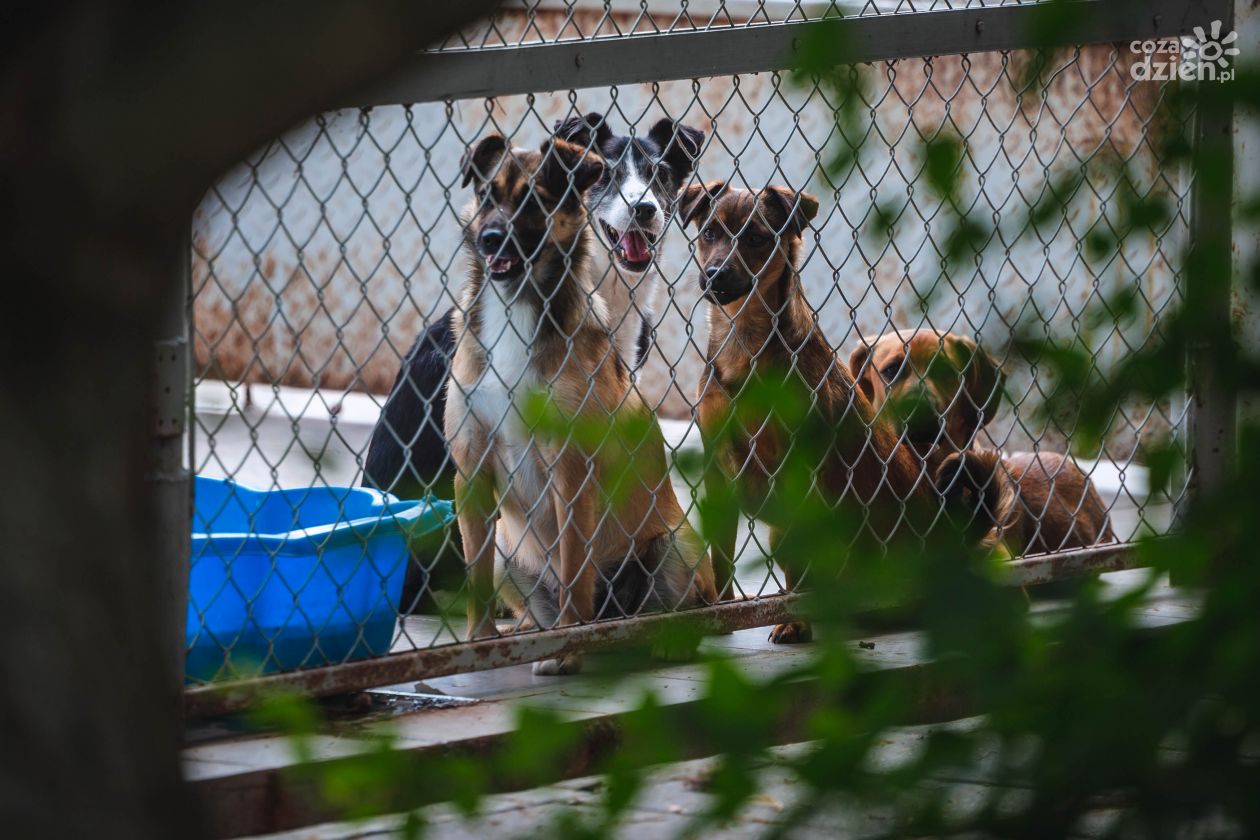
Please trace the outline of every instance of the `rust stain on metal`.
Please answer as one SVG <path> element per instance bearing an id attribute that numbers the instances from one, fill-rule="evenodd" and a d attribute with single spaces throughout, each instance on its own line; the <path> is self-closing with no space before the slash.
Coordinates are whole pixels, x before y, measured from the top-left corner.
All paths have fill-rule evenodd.
<path id="1" fill-rule="evenodd" d="M 1051 554 L 1025 557 L 1009 562 L 1007 569 L 1010 584 L 1020 586 L 1034 586 L 1072 578 L 1143 567 L 1144 563 L 1135 555 L 1133 544 L 1122 543 Z"/>
<path id="2" fill-rule="evenodd" d="M 568 653 L 596 650 L 645 639 L 667 627 L 685 625 L 707 634 L 775 624 L 787 618 L 796 596 L 775 596 L 756 600 L 730 602 L 679 613 L 666 613 L 499 637 L 420 650 L 224 684 L 193 687 L 185 692 L 185 714 L 191 718 L 224 714 L 243 709 L 264 692 L 284 688 L 296 690 L 311 696 L 325 696 L 378 685 L 384 685 L 472 671 L 484 670 L 560 656 Z"/>

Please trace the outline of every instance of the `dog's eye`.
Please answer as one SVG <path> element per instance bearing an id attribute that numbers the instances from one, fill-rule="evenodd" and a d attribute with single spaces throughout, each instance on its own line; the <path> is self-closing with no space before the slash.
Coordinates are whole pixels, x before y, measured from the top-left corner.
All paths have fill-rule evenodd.
<path id="1" fill-rule="evenodd" d="M 899 362 L 894 362 L 885 366 L 879 373 L 886 383 L 892 383 L 897 378 L 901 371 L 903 365 Z"/>
<path id="2" fill-rule="evenodd" d="M 703 229 L 701 235 L 704 240 L 710 242 L 714 241 L 717 237 L 717 233 L 713 226 L 709 225 Z"/>

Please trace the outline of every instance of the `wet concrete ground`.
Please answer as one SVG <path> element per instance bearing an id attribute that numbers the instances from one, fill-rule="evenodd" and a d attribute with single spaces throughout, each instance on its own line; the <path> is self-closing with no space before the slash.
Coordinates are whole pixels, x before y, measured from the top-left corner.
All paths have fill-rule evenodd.
<path id="1" fill-rule="evenodd" d="M 786 836 L 803 840 L 853 840 L 886 837 L 897 828 L 901 809 L 894 806 L 840 799 L 811 803 L 809 789 L 781 763 L 809 750 L 807 743 L 772 749 L 757 772 L 757 792 L 734 818 L 717 826 L 695 831 L 693 819 L 706 813 L 712 803 L 705 789 L 715 761 L 706 759 L 667 766 L 649 775 L 646 787 L 618 823 L 613 836 L 622 840 L 657 840 L 674 837 L 759 838 L 787 828 Z M 469 819 L 448 805 L 422 810 L 427 829 L 425 836 L 453 840 L 484 840 L 488 838 L 552 837 L 555 821 L 563 815 L 593 825 L 600 818 L 603 781 L 595 776 L 534 790 L 488 798 L 478 815 Z M 908 793 L 943 793 L 946 813 L 957 816 L 978 811 L 994 801 L 1002 802 L 1025 795 L 1024 789 L 1007 785 L 986 771 L 982 755 L 972 769 L 931 778 Z M 402 837 L 403 817 L 395 815 L 356 823 L 331 824 L 269 836 L 275 840 L 360 840 Z M 876 753 L 876 763 L 897 764 L 915 755 L 933 727 L 908 727 L 891 731 Z M 1105 807 L 1091 813 L 1070 838 L 1102 837 L 1120 814 Z M 788 821 L 800 807 L 806 813 L 788 829 Z M 966 727 L 972 723 L 965 721 L 949 726 Z"/>
<path id="2" fill-rule="evenodd" d="M 401 743 L 421 745 L 440 739 L 482 738 L 512 723 L 511 709 L 523 705 L 550 709 L 575 719 L 590 720 L 634 709 L 648 689 L 665 705 L 688 702 L 704 691 L 708 672 L 703 662 L 657 666 L 623 679 L 614 692 L 592 673 L 569 677 L 536 677 L 527 665 L 433 679 L 420 686 L 397 686 L 476 700 L 475 704 L 456 710 L 417 713 L 389 722 Z M 781 828 L 797 806 L 808 801 L 810 791 L 782 762 L 810 749 L 807 743 L 773 749 L 759 765 L 757 792 L 735 818 L 720 828 L 688 833 L 691 820 L 712 806 L 707 779 L 715 761 L 704 759 L 665 766 L 650 775 L 646 789 L 628 810 L 615 836 L 629 840 L 665 837 L 760 837 Z M 548 829 L 561 814 L 593 821 L 600 813 L 603 782 L 599 777 L 584 777 L 528 791 L 487 797 L 477 817 L 468 818 L 446 805 L 421 810 L 431 837 L 455 840 L 467 838 L 552 836 Z M 896 808 L 868 802 L 836 800 L 810 806 L 802 821 L 787 834 L 796 838 L 861 838 L 881 836 L 895 828 L 901 815 Z M 812 645 L 778 646 L 766 642 L 764 628 L 705 639 L 702 649 L 725 654 L 747 679 L 767 679 L 794 667 L 810 656 Z M 985 754 L 925 781 L 919 790 L 945 791 L 948 810 L 961 815 L 992 801 L 1024 795 L 1024 790 L 995 775 Z M 909 631 L 874 633 L 853 642 L 855 657 L 874 670 L 911 667 L 926 661 L 920 633 Z M 399 837 L 402 817 L 393 815 L 356 824 L 336 823 L 268 836 L 287 839 L 338 840 Z M 1167 626 L 1194 615 L 1197 601 L 1191 594 L 1159 584 L 1138 612 L 1138 622 L 1149 627 Z M 217 772 L 205 762 L 252 761 L 267 765 L 277 761 L 274 745 L 264 742 L 226 744 L 188 752 L 188 765 L 192 774 Z M 934 727 L 920 726 L 891 729 L 872 754 L 872 767 L 892 767 L 914 755 Z M 1108 596 L 1118 597 L 1144 581 L 1147 572 L 1136 570 L 1104 575 Z M 1118 815 L 1102 806 L 1083 823 L 1075 837 L 1101 836 Z M 345 755 L 345 742 L 327 738 L 318 745 L 320 756 Z M 1050 617 L 1062 605 L 1041 601 L 1031 607 L 1040 616 Z M 941 725 L 964 728 L 975 725 L 975 718 Z"/>

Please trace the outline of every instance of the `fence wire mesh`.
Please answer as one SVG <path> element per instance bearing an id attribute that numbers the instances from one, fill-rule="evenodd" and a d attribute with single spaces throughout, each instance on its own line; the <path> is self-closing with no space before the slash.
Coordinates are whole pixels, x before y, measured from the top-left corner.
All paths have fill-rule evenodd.
<path id="1" fill-rule="evenodd" d="M 1057 52 L 1039 76 L 1026 73 L 1033 54 L 1016 51 L 898 60 L 843 68 L 844 85 L 799 84 L 784 72 L 323 113 L 261 149 L 211 187 L 193 218 L 196 520 L 189 613 L 189 674 L 198 679 L 302 668 L 458 643 L 496 618 L 502 633 L 704 605 L 717 593 L 694 527 L 707 487 L 687 459 L 702 450 L 703 384 L 713 382 L 715 357 L 759 356 L 739 327 L 757 307 L 777 307 L 748 248 L 792 251 L 810 334 L 827 345 L 835 370 L 849 370 L 877 411 L 862 419 L 868 429 L 889 429 L 915 459 L 918 487 L 959 451 L 977 456 L 994 541 L 1031 553 L 1075 549 L 1165 531 L 1186 484 L 1158 493 L 1146 484 L 1145 448 L 1185 422 L 1184 404 L 1124 404 L 1097 445 L 1083 451 L 1071 418 L 1041 411 L 1053 382 L 1010 341 L 1015 334 L 1081 342 L 1104 375 L 1122 356 L 1159 335 L 1161 313 L 1180 298 L 1178 257 L 1187 238 L 1190 179 L 1160 159 L 1160 137 L 1178 129 L 1162 105 L 1168 86 L 1134 80 L 1128 45 L 1095 45 Z M 820 14 L 814 3 L 693 4 L 667 13 L 652 3 L 513 6 L 443 50 L 783 22 Z M 651 417 L 621 449 L 632 487 L 623 506 L 593 503 L 613 480 L 608 439 L 547 438 L 526 415 L 530 390 L 542 390 L 574 413 Z M 793 585 L 775 564 L 768 526 L 744 515 L 738 523 L 730 598 L 772 598 Z M 480 525 L 459 529 L 442 502 L 488 474 L 495 491 Z M 948 140 L 961 150 L 953 205 L 927 188 L 933 144 Z M 899 412 L 897 396 L 923 386 L 936 411 L 925 431 Z M 1133 232 L 1123 196 L 1160 199 L 1169 215 Z M 498 542 L 493 580 L 467 573 L 465 550 Z M 1087 314 L 1124 293 L 1137 316 L 1102 322 Z M 745 451 L 725 476 L 736 485 L 770 471 Z M 957 260 L 958 212 L 982 222 Z M 918 11 L 921 3 L 864 3 L 860 14 Z M 759 196 L 754 213 L 738 203 L 742 189 Z M 1036 209 L 1053 198 L 1063 211 L 1041 218 Z M 465 496 L 460 513 L 478 509 L 476 495 Z M 721 304 L 743 282 L 748 296 Z M 563 351 L 541 363 L 542 346 Z M 936 381 L 942 360 L 954 378 Z M 589 160 L 603 166 L 586 184 Z"/>
<path id="2" fill-rule="evenodd" d="M 437 49 L 445 51 L 474 50 L 625 38 L 638 36 L 772 26 L 815 20 L 829 16 L 859 17 L 1036 4 L 1037 0 L 883 0 L 690 0 L 684 4 L 665 0 L 553 0 L 520 0 L 504 4 L 495 16 L 447 39 Z"/>

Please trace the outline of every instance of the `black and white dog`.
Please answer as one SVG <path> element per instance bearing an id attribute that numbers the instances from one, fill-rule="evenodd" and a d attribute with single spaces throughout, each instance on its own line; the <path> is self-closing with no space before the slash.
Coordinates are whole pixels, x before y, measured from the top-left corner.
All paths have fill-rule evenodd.
<path id="1" fill-rule="evenodd" d="M 595 247 L 589 277 L 591 291 L 605 300 L 615 350 L 633 371 L 643 362 L 649 348 L 657 294 L 661 284 L 653 263 L 657 245 L 672 214 L 676 196 L 691 176 L 706 133 L 666 118 L 657 122 L 644 137 L 615 136 L 602 115 L 593 113 L 556 122 L 554 135 L 598 153 L 607 163 L 600 181 L 587 192 L 588 213 L 602 247 Z M 407 498 L 417 498 L 429 492 L 449 499 L 451 495 L 452 467 L 443 428 L 450 361 L 455 351 L 450 309 L 420 335 L 406 356 L 371 437 L 365 464 L 364 484 Z M 404 610 L 410 605 L 420 585 L 410 574 L 404 594 Z"/>

